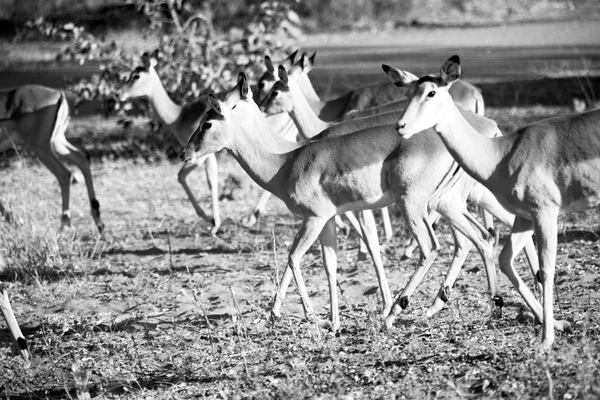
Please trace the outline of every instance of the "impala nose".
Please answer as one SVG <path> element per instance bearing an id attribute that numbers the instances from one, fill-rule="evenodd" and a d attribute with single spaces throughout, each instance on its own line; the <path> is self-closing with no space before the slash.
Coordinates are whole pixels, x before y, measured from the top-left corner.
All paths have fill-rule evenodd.
<path id="1" fill-rule="evenodd" d="M 406 127 L 406 123 L 401 121 L 400 120 L 397 124 L 397 129 L 400 130 L 404 129 Z"/>

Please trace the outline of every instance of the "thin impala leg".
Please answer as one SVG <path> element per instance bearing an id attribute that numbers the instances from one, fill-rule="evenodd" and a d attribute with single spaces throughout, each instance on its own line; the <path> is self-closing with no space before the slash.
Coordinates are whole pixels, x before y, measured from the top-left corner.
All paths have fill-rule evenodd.
<path id="1" fill-rule="evenodd" d="M 400 207 L 408 228 L 416 239 L 420 249 L 420 258 L 416 269 L 411 276 L 409 281 L 395 301 L 390 312 L 384 321 L 387 328 L 391 328 L 397 316 L 404 309 L 408 306 L 410 297 L 429 269 L 437 256 L 438 252 L 431 227 L 428 227 L 429 222 L 426 216 L 419 216 L 419 206 L 409 207 L 401 203 L 397 203 Z"/>
<path id="2" fill-rule="evenodd" d="M 445 279 L 440 288 L 437 295 L 432 304 L 426 311 L 425 313 L 428 318 L 432 316 L 444 307 L 444 305 L 448 300 L 451 290 L 470 251 L 474 244 L 466 238 L 463 234 L 454 229 L 451 229 L 454 239 L 455 246 L 451 264 L 447 273 Z"/>
<path id="3" fill-rule="evenodd" d="M 178 173 L 178 180 L 181 185 L 186 193 L 194 209 L 199 217 L 210 223 L 214 226 L 214 222 L 212 218 L 207 215 L 200 206 L 197 200 L 189 186 L 187 182 L 187 178 L 190 173 L 200 167 L 204 162 L 205 160 L 204 156 L 193 163 L 185 163 Z"/>
<path id="4" fill-rule="evenodd" d="M 251 215 L 245 218 L 244 223 L 243 221 L 244 226 L 249 227 L 253 226 L 257 223 L 259 216 L 263 213 L 269 198 L 270 198 L 271 194 L 268 190 L 263 190 L 255 206 Z"/>
<path id="5" fill-rule="evenodd" d="M 70 208 L 70 195 L 71 173 L 59 160 L 49 148 L 47 151 L 35 151 L 36 155 L 42 163 L 57 179 L 60 187 L 62 200 L 62 210 L 61 225 L 63 228 L 71 225 Z"/>
<path id="6" fill-rule="evenodd" d="M 384 207 L 381 209 L 381 213 L 384 230 L 384 233 L 387 241 L 390 241 L 393 237 L 393 230 L 389 213 L 388 207 Z"/>
<path id="7" fill-rule="evenodd" d="M 103 233 L 105 226 L 100 216 L 100 205 L 96 197 L 90 165 L 88 158 L 80 149 L 70 143 L 63 136 L 63 140 L 53 140 L 52 143 L 53 150 L 60 156 L 61 156 L 75 164 L 81 171 L 84 177 L 89 199 L 90 199 L 91 213 L 95 223 L 99 232 Z"/>
<path id="8" fill-rule="evenodd" d="M 383 301 L 382 314 L 383 317 L 387 316 L 392 306 L 392 298 L 382 261 L 380 247 L 377 232 L 377 226 L 371 210 L 363 210 L 359 215 L 360 225 L 364 239 L 365 244 L 374 264 L 377 277 Z"/>
<path id="9" fill-rule="evenodd" d="M 218 167 L 217 160 L 215 154 L 209 154 L 206 159 L 205 163 L 205 167 L 208 186 L 211 193 L 211 197 L 213 216 L 212 220 L 213 228 L 210 232 L 214 234 L 217 233 L 221 225 L 221 220 L 219 206 L 218 181 Z"/>
<path id="10" fill-rule="evenodd" d="M 22 333 L 14 315 L 10 302 L 7 291 L 5 289 L 0 295 L 0 310 L 14 339 L 14 348 L 17 349 L 22 358 L 27 361 L 31 358 L 28 348 L 28 344 Z"/>
<path id="11" fill-rule="evenodd" d="M 337 296 L 337 232 L 334 218 L 331 218 L 324 226 L 319 236 L 322 252 L 323 260 L 328 281 L 330 300 L 330 328 L 332 332 L 336 332 L 340 327 L 339 306 Z"/>
<path id="12" fill-rule="evenodd" d="M 282 302 L 285 297 L 289 283 L 289 269 L 293 275 L 300 294 L 305 314 L 308 319 L 314 319 L 314 314 L 300 269 L 300 263 L 301 259 L 318 237 L 321 231 L 328 220 L 323 218 L 315 217 L 309 217 L 304 219 L 300 228 L 292 244 L 288 258 L 288 265 L 281 281 L 279 289 L 276 294 L 272 312 L 274 316 L 280 315 L 280 310 Z"/>
<path id="13" fill-rule="evenodd" d="M 485 267 L 490 295 L 495 307 L 493 313 L 494 316 L 501 316 L 502 299 L 497 296 L 497 281 L 493 250 L 494 250 L 493 242 L 494 238 L 482 227 L 477 223 L 478 230 L 486 235 L 486 240 L 479 235 L 473 228 L 471 224 L 474 219 L 467 210 L 465 201 L 452 196 L 444 198 L 438 205 L 438 212 L 449 221 L 451 225 L 470 240 L 474 244 L 481 256 Z"/>
<path id="14" fill-rule="evenodd" d="M 411 259 L 414 252 L 414 250 L 418 248 L 418 244 L 414 237 L 411 237 L 404 245 L 404 249 L 402 253 L 403 254 L 401 259 L 404 260 Z M 428 218 L 431 223 L 433 229 L 435 229 L 434 227 L 438 222 L 440 215 L 434 209 L 430 213 Z"/>
<path id="15" fill-rule="evenodd" d="M 515 219 L 511 233 L 499 256 L 500 269 L 508 278 L 534 314 L 538 321 L 544 321 L 543 310 L 542 306 L 537 300 L 531 291 L 524 282 L 514 267 L 514 258 L 530 239 L 533 232 L 533 224 L 530 220 L 517 216 Z M 565 321 L 559 321 L 553 320 L 553 327 L 561 331 L 570 330 L 570 325 Z M 541 274 L 537 274 L 539 280 Z"/>
<path id="16" fill-rule="evenodd" d="M 363 261 L 367 259 L 368 250 L 364 241 L 362 230 L 359 222 L 355 216 L 353 212 L 349 211 L 344 213 L 344 216 L 347 218 L 351 225 L 358 234 L 359 236 L 359 253 L 356 261 Z"/>

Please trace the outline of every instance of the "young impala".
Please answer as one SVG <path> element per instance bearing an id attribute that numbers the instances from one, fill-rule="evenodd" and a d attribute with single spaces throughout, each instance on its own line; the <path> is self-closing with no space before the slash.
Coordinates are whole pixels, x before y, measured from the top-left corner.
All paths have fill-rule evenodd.
<path id="1" fill-rule="evenodd" d="M 442 65 L 440 77 L 424 76 L 410 88 L 410 103 L 397 124 L 397 129 L 401 137 L 414 139 L 421 130 L 433 127 L 457 162 L 472 176 L 494 193 L 502 205 L 517 216 L 509 239 L 500 253 L 499 260 L 500 266 L 539 320 L 543 322 L 542 348 L 550 349 L 554 340 L 554 328 L 561 330 L 570 330 L 570 325 L 565 321 L 555 321 L 553 314 L 553 290 L 557 243 L 557 219 L 559 214 L 595 207 L 600 204 L 600 110 L 565 117 L 548 119 L 533 123 L 510 134 L 496 138 L 489 138 L 479 135 L 463 117 L 451 100 L 448 91 L 451 86 L 461 75 L 459 56 L 453 56 Z M 513 263 L 515 256 L 531 236 L 535 232 L 538 245 L 540 268 L 537 278 L 543 286 L 543 308 L 538 302 L 515 270 Z M 400 310 L 394 306 L 390 318 Z"/>
<path id="2" fill-rule="evenodd" d="M 270 94 L 261 105 L 261 109 L 268 115 L 275 113 L 288 112 L 297 125 L 299 130 L 310 136 L 321 139 L 334 136 L 338 136 L 368 128 L 395 123 L 401 115 L 401 111 L 361 119 L 345 121 L 332 125 L 323 122 L 315 115 L 302 94 L 298 84 L 300 77 L 306 73 L 305 66 L 300 63 L 291 70 L 289 74 L 284 67 L 279 67 L 279 74 L 280 80 L 274 85 Z M 451 199 L 452 193 L 456 193 L 456 199 L 463 199 L 461 194 L 464 190 L 469 193 L 469 198 L 506 224 L 511 227 L 514 217 L 501 207 L 493 195 L 479 184 L 471 179 L 465 179 L 446 192 L 446 196 Z M 448 273 L 449 279 L 442 285 L 442 290 L 447 292 L 452 285 L 473 243 L 477 244 L 479 240 L 474 232 L 470 232 L 471 241 L 467 241 L 462 235 L 455 236 L 456 246 L 455 261 L 452 262 L 453 269 Z M 525 250 L 533 272 L 537 272 L 537 260 L 533 243 L 529 242 Z M 441 299 L 442 291 L 427 313 L 429 317 L 443 307 Z M 414 182 L 411 184 L 418 188 L 424 193 L 435 188 L 428 182 Z M 440 215 L 434 207 L 429 217 L 430 221 L 436 219 Z M 465 211 L 464 216 L 476 226 L 480 225 L 471 217 L 469 213 Z M 488 131 L 492 132 L 497 129 L 496 124 L 490 121 Z M 315 132 L 323 128 L 328 127 L 320 134 L 315 136 Z M 464 209 L 464 205 L 454 205 L 458 209 Z M 404 176 L 409 183 L 408 175 Z M 442 179 L 441 174 L 438 179 Z"/>
<path id="3" fill-rule="evenodd" d="M 439 246 L 427 218 L 427 206 L 433 197 L 437 209 L 463 233 L 467 234 L 472 228 L 463 214 L 466 210 L 465 203 L 456 199 L 457 193 L 452 196 L 445 196 L 445 177 L 454 184 L 466 175 L 452 169 L 453 161 L 433 131 L 413 141 L 403 141 L 397 134 L 394 125 L 380 126 L 341 136 L 313 141 L 293 151 L 285 153 L 268 151 L 271 143 L 281 140 L 277 134 L 273 133 L 264 116 L 253 101 L 245 75 L 241 73 L 236 86 L 221 100 L 209 95 L 213 109 L 207 113 L 205 121 L 183 150 L 180 157 L 186 162 L 194 162 L 195 158 L 226 148 L 258 184 L 278 196 L 294 214 L 302 217 L 302 224 L 290 249 L 288 267 L 282 278 L 272 311 L 278 316 L 292 273 L 296 281 L 306 316 L 312 319 L 313 313 L 298 263 L 316 238 L 320 237 L 329 285 L 332 329 L 339 328 L 336 286 L 336 238 L 333 217 L 343 212 L 379 208 L 395 203 L 400 207 L 410 230 L 417 237 L 422 254 L 418 269 L 403 292 L 405 306 L 416 284 L 430 266 L 438 251 Z M 492 244 L 480 239 L 480 246 L 485 263 L 492 296 L 496 291 L 495 271 L 492 259 Z M 389 291 L 383 270 L 377 272 L 383 296 L 383 312 L 387 313 Z M 483 118 L 465 111 L 472 123 L 480 127 L 488 123 Z M 412 182 L 431 181 L 433 189 L 426 193 Z M 377 239 L 365 234 L 367 243 Z M 461 203 L 463 210 L 454 206 Z"/>

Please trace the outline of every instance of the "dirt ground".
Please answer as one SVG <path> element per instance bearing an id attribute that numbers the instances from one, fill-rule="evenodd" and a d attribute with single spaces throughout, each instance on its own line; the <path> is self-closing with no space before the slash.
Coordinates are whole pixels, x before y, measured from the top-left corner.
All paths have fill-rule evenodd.
<path id="1" fill-rule="evenodd" d="M 345 398 L 594 398 L 600 396 L 598 306 L 600 302 L 599 218 L 595 210 L 560 219 L 556 313 L 573 323 L 573 334 L 558 334 L 554 350 L 546 356 L 537 350 L 542 331 L 504 276 L 498 274 L 505 305 L 501 320 L 491 319 L 486 280 L 479 255 L 471 253 L 445 309 L 429 320 L 423 317 L 443 278 L 452 252 L 451 235 L 443 223 L 438 230 L 443 249 L 429 274 L 392 330 L 382 330 L 376 277 L 369 261 L 357 262 L 356 235 L 339 236 L 339 289 L 343 329 L 336 335 L 305 321 L 295 287 L 290 287 L 283 320 L 271 322 L 269 312 L 276 285 L 286 263 L 288 247 L 299 225 L 279 200 L 272 199 L 258 227 L 245 228 L 240 221 L 250 213 L 260 190 L 227 153 L 219 154 L 222 230 L 216 237 L 209 234 L 207 224 L 197 218 L 176 178 L 180 163 L 166 161 L 148 162 L 141 158 L 113 158 L 108 151 L 103 159 L 94 159 L 93 172 L 103 217 L 107 227 L 106 239 L 99 239 L 88 212 L 84 185 L 74 184 L 72 192 L 73 227 L 59 233 L 60 194 L 54 178 L 33 160 L 13 157 L 0 176 L 3 199 L 23 221 L 23 226 L 0 225 L 1 250 L 6 262 L 2 276 L 35 358 L 28 367 L 10 351 L 8 331 L 0 330 L 0 393 L 7 399 L 76 397 L 76 377 L 94 398 Z M 385 247 L 385 265 L 393 294 L 399 293 L 417 261 L 400 259 L 406 235 L 400 214 L 393 212 L 395 236 Z M 326 319 L 329 311 L 326 280 L 318 245 L 313 246 L 301 264 L 318 315 Z M 204 173 L 192 175 L 192 183 L 204 209 L 211 210 Z M 86 146 L 91 123 L 75 118 L 70 134 Z M 490 110 L 491 115 L 514 123 L 539 116 L 533 112 L 508 115 L 505 110 Z M 95 131 L 114 131 L 114 124 L 95 122 Z M 521 258 L 520 270 L 530 285 L 526 264 Z"/>

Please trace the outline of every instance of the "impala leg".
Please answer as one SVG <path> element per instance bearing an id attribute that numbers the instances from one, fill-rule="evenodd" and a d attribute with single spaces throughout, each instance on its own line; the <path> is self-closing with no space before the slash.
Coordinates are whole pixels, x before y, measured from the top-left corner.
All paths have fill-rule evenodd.
<path id="1" fill-rule="evenodd" d="M 543 310 L 542 305 L 538 302 L 533 294 L 523 281 L 514 267 L 514 258 L 530 239 L 533 232 L 533 224 L 530 220 L 517 216 L 514 222 L 511 234 L 500 254 L 499 259 L 501 271 L 505 274 L 519 293 L 539 321 L 544 321 Z M 561 331 L 566 330 L 570 330 L 570 325 L 565 321 L 554 321 L 549 325 Z M 540 271 L 543 271 L 544 266 L 540 255 Z M 541 279 L 542 272 L 537 275 L 538 280 L 546 281 L 547 278 Z M 540 248 L 539 254 L 543 254 Z M 548 251 L 546 247 L 543 251 Z"/>
<path id="2" fill-rule="evenodd" d="M 410 297 L 431 266 L 439 251 L 432 230 L 426 217 L 419 217 L 418 211 L 411 212 L 409 208 L 401 205 L 401 210 L 407 224 L 408 228 L 416 239 L 420 249 L 420 257 L 418 265 L 416 269 L 410 278 L 408 283 L 403 290 L 394 303 L 390 312 L 384 321 L 387 328 L 391 328 L 396 318 L 404 308 L 408 306 Z"/>
<path id="3" fill-rule="evenodd" d="M 543 325 L 542 348 L 549 351 L 554 341 L 554 337 L 553 292 L 556 259 L 557 243 L 557 222 L 559 210 L 557 207 L 538 214 L 534 220 L 534 228 L 538 244 L 540 268 L 537 280 L 541 281 L 543 290 L 542 294 L 543 300 Z M 556 321 L 560 324 L 567 324 L 562 329 L 570 328 L 565 321 Z"/>
<path id="4" fill-rule="evenodd" d="M 384 317 L 388 315 L 392 305 L 392 298 L 383 265 L 377 232 L 377 226 L 371 210 L 365 210 L 359 213 L 360 226 L 362 230 L 362 234 L 365 240 L 366 247 L 373 261 L 383 301 L 382 316 Z"/>
<path id="5" fill-rule="evenodd" d="M 339 306 L 337 296 L 337 232 L 334 218 L 331 218 L 324 226 L 319 237 L 321 245 L 323 260 L 328 281 L 330 300 L 330 311 L 331 315 L 330 320 L 331 324 L 330 329 L 335 333 L 340 327 Z"/>
<path id="6" fill-rule="evenodd" d="M 393 237 L 393 230 L 389 213 L 388 207 L 382 207 L 381 212 L 382 220 L 384 228 L 384 233 L 387 241 L 390 241 Z"/>
<path id="7" fill-rule="evenodd" d="M 210 223 L 214 225 L 214 220 L 211 218 L 203 211 L 189 186 L 187 182 L 187 178 L 190 173 L 195 170 L 203 164 L 205 160 L 204 156 L 193 163 L 183 165 L 178 174 L 178 180 L 181 185 L 186 193 L 194 209 L 199 217 Z"/>
<path id="8" fill-rule="evenodd" d="M 57 179 L 60 187 L 62 200 L 62 212 L 61 223 L 62 227 L 70 226 L 71 222 L 70 211 L 70 193 L 71 173 L 60 161 L 51 150 L 41 151 L 38 149 L 35 153 L 38 158 L 42 163 Z"/>
<path id="9" fill-rule="evenodd" d="M 214 234 L 217 233 L 221 225 L 221 220 L 219 207 L 218 188 L 218 166 L 216 156 L 215 154 L 209 154 L 206 159 L 205 163 L 205 167 L 208 186 L 211 193 L 212 208 L 213 214 L 213 228 L 210 232 Z"/>
<path id="10" fill-rule="evenodd" d="M 259 216 L 263 213 L 269 198 L 270 198 L 271 194 L 268 190 L 263 190 L 257 202 L 251 215 L 245 218 L 244 223 L 245 226 L 250 227 L 256 224 Z"/>
<path id="11" fill-rule="evenodd" d="M 23 359 L 27 361 L 30 359 L 30 355 L 27 342 L 22 333 L 14 315 L 10 302 L 7 291 L 3 289 L 3 293 L 0 293 L 0 310 L 14 339 L 14 346 L 18 351 Z"/>
<path id="12" fill-rule="evenodd" d="M 476 247 L 482 258 L 486 272 L 491 297 L 494 301 L 497 307 L 492 314 L 499 316 L 501 313 L 501 299 L 496 299 L 497 287 L 497 280 L 494 260 L 493 247 L 493 243 L 485 240 L 474 230 L 471 224 L 474 219 L 469 213 L 464 200 L 460 201 L 454 197 L 446 197 L 438 206 L 438 212 L 448 220 L 454 228 L 467 237 Z M 479 230 L 492 240 L 487 231 L 477 223 Z"/>
<path id="13" fill-rule="evenodd" d="M 454 229 L 451 229 L 454 239 L 455 247 L 450 267 L 434 301 L 431 306 L 427 309 L 425 314 L 429 318 L 442 309 L 444 305 L 448 300 L 451 288 L 452 288 L 458 276 L 468 254 L 473 246 L 472 242 L 459 232 Z"/>
<path id="14" fill-rule="evenodd" d="M 359 235 L 359 253 L 356 261 L 363 261 L 367 259 L 368 250 L 364 241 L 363 232 L 362 234 L 362 229 L 359 222 L 355 216 L 353 212 L 349 211 L 344 213 L 344 214 L 354 229 Z"/>
<path id="15" fill-rule="evenodd" d="M 96 197 L 90 165 L 88 158 L 81 150 L 63 138 L 62 140 L 52 141 L 52 145 L 53 149 L 58 155 L 63 157 L 76 165 L 82 173 L 84 177 L 89 199 L 90 199 L 91 213 L 99 232 L 103 233 L 105 226 L 100 217 L 100 205 Z"/>
<path id="16" fill-rule="evenodd" d="M 494 195 L 488 190 L 481 186 L 479 195 L 475 201 L 485 210 L 496 218 L 505 225 L 512 229 L 515 220 L 515 216 L 502 207 Z M 543 292 L 542 291 L 541 283 L 537 279 L 537 275 L 539 268 L 539 263 L 536 249 L 531 238 L 529 238 L 526 242 L 524 250 L 527 258 L 534 281 L 539 293 Z"/>
<path id="17" fill-rule="evenodd" d="M 418 246 L 418 245 L 414 237 L 411 237 L 404 245 L 405 247 L 403 251 L 402 260 L 408 259 L 412 258 L 413 252 Z M 431 221 L 432 227 L 437 223 L 440 217 L 439 212 L 438 214 L 436 210 L 432 210 L 429 215 L 429 221 Z"/>
<path id="18" fill-rule="evenodd" d="M 311 306 L 307 291 L 300 270 L 300 262 L 302 257 L 318 237 L 320 233 L 327 221 L 327 219 L 316 217 L 309 217 L 304 219 L 300 228 L 292 244 L 288 258 L 288 265 L 280 283 L 279 289 L 277 292 L 272 310 L 272 314 L 276 317 L 280 316 L 280 310 L 282 302 L 285 297 L 291 276 L 290 273 L 294 276 L 301 298 L 305 314 L 308 319 L 314 318 L 314 312 Z"/>

